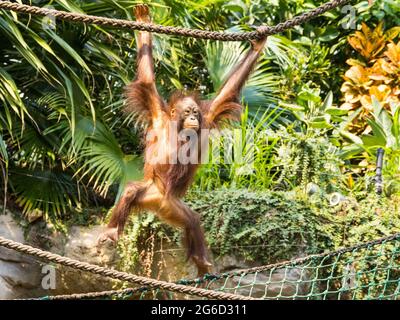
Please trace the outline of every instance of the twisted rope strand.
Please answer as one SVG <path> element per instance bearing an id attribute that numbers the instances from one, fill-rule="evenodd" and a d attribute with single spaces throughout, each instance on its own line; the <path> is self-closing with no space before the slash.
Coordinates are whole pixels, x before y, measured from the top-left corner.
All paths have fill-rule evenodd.
<path id="1" fill-rule="evenodd" d="M 30 298 L 14 299 L 17 300 L 74 300 L 91 299 L 108 298 L 114 296 L 131 295 L 144 290 L 142 286 L 138 288 L 131 288 L 116 290 L 112 290 L 97 292 L 78 293 L 61 295 L 56 295 L 48 296 L 37 298 Z"/>
<path id="2" fill-rule="evenodd" d="M 135 275 L 102 267 L 62 256 L 23 244 L 1 237 L 0 238 L 0 245 L 7 248 L 39 258 L 48 262 L 52 262 L 66 266 L 83 271 L 89 272 L 95 274 L 104 276 L 119 280 L 147 286 L 154 289 L 162 289 L 174 292 L 179 292 L 201 297 L 205 297 L 213 299 L 240 300 L 254 300 L 254 298 L 233 294 L 214 291 L 182 285 Z"/>
<path id="3" fill-rule="evenodd" d="M 43 16 L 53 16 L 60 19 L 74 22 L 78 22 L 135 30 L 146 31 L 156 33 L 187 37 L 225 41 L 239 41 L 259 39 L 275 34 L 280 33 L 288 29 L 304 23 L 330 10 L 350 2 L 350 0 L 333 0 L 314 9 L 271 27 L 265 26 L 256 31 L 246 32 L 227 32 L 211 31 L 169 26 L 157 25 L 153 24 L 120 19 L 115 19 L 109 18 L 57 10 L 27 5 L 9 1 L 0 1 L 0 8 L 17 12 Z"/>

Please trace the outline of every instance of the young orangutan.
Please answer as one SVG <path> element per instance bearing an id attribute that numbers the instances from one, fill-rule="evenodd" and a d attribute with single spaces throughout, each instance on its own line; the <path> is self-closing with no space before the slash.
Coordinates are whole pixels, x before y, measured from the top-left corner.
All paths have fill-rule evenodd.
<path id="1" fill-rule="evenodd" d="M 187 249 L 187 257 L 193 260 L 197 267 L 200 275 L 210 271 L 211 264 L 208 260 L 204 236 L 198 215 L 185 204 L 181 199 L 190 185 L 200 161 L 188 163 L 179 159 L 171 162 L 171 155 L 179 153 L 185 140 L 179 141 L 170 137 L 179 135 L 182 129 L 197 134 L 202 129 L 217 127 L 220 122 L 226 119 L 239 120 L 242 108 L 239 101 L 240 97 L 240 92 L 265 45 L 266 39 L 251 42 L 252 46 L 244 59 L 239 62 L 221 88 L 213 100 L 201 100 L 195 95 L 173 94 L 168 103 L 161 98 L 156 88 L 152 52 L 152 35 L 147 32 L 139 32 L 137 43 L 137 78 L 126 87 L 127 107 L 129 111 L 143 116 L 148 123 L 148 131 L 153 133 L 153 137 L 146 140 L 144 174 L 143 181 L 130 182 L 113 210 L 111 219 L 106 230 L 99 238 L 100 242 L 110 239 L 116 242 L 123 231 L 130 212 L 148 210 L 153 211 L 161 220 L 184 230 L 184 242 Z M 137 21 L 151 23 L 148 7 L 144 5 L 136 5 L 135 14 Z M 201 150 L 200 146 L 196 148 L 198 161 L 201 157 Z"/>

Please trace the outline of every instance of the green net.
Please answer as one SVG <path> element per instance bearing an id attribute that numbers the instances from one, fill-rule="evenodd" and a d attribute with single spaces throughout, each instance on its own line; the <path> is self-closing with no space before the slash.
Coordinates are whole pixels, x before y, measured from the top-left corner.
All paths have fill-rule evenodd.
<path id="1" fill-rule="evenodd" d="M 240 271 L 236 271 L 215 275 L 207 275 L 203 278 L 192 280 L 181 280 L 177 283 L 213 290 L 232 293 L 248 297 L 263 299 L 299 299 L 322 300 L 387 299 L 397 299 L 400 294 L 400 234 L 386 238 L 333 252 L 310 256 L 292 261 Z M 121 299 L 194 299 L 187 295 L 159 290 L 152 290 L 145 288 L 138 288 L 131 292 L 117 297 Z"/>

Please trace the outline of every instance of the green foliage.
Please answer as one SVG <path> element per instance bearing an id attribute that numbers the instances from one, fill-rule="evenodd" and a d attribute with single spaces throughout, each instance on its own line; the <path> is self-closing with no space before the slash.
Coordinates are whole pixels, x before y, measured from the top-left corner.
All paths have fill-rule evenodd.
<path id="1" fill-rule="evenodd" d="M 332 236 L 329 225 L 331 217 L 316 211 L 306 202 L 292 198 L 287 193 L 275 192 L 250 192 L 246 190 L 220 190 L 211 193 L 201 192 L 193 192 L 188 198 L 190 205 L 197 211 L 201 213 L 209 245 L 217 255 L 224 255 L 229 254 L 242 256 L 248 260 L 260 263 L 269 263 L 289 259 L 296 255 L 318 252 L 333 245 L 331 240 Z"/>
<path id="2" fill-rule="evenodd" d="M 244 58 L 247 48 L 242 44 L 238 42 L 208 42 L 205 49 L 206 56 L 205 63 L 207 69 L 213 86 L 214 92 L 217 92 L 231 71 L 240 60 Z M 244 100 L 252 111 L 255 112 L 262 106 L 266 106 L 277 102 L 277 97 L 276 92 L 278 88 L 278 75 L 274 73 L 268 65 L 267 60 L 262 63 L 259 63 L 249 79 L 243 90 L 242 95 Z M 266 46 L 268 47 L 268 42 Z"/>
<path id="3" fill-rule="evenodd" d="M 341 177 L 340 169 L 342 162 L 338 155 L 340 149 L 331 142 L 327 131 L 333 127 L 333 121 L 340 117 L 335 113 L 337 109 L 332 106 L 328 95 L 324 103 L 321 103 L 319 96 L 313 96 L 314 100 L 310 99 L 311 94 L 305 94 L 298 100 L 303 99 L 305 106 L 295 105 L 290 106 L 298 120 L 291 124 L 284 121 L 279 124 L 280 116 L 282 112 L 277 109 L 273 109 L 255 117 L 253 121 L 249 121 L 247 110 L 243 115 L 241 125 L 228 135 L 223 135 L 223 139 L 211 140 L 209 162 L 203 165 L 196 177 L 195 186 L 201 190 L 209 190 L 223 186 L 229 188 L 246 188 L 254 190 L 267 190 L 271 189 L 290 190 L 299 186 L 305 191 L 307 183 L 314 182 L 326 193 L 338 189 L 338 181 Z M 232 146 L 234 155 L 227 159 L 222 159 L 222 154 L 228 155 Z M 239 135 L 243 141 L 234 140 L 235 133 Z M 220 157 L 218 162 L 215 155 Z M 231 147 L 226 147 L 226 142 Z"/>
<path id="4" fill-rule="evenodd" d="M 337 182 L 341 175 L 340 166 L 342 163 L 337 154 L 337 147 L 331 144 L 327 137 L 312 134 L 305 135 L 300 132 L 296 132 L 290 128 L 282 128 L 280 132 L 275 133 L 274 137 L 279 137 L 277 145 L 277 154 L 280 160 L 279 167 L 279 175 L 276 182 L 278 185 L 282 183 L 284 184 L 281 188 L 291 189 L 299 185 L 303 191 L 306 191 L 306 186 L 311 182 L 317 185 L 325 192 L 330 192 L 338 190 Z"/>
<path id="5" fill-rule="evenodd" d="M 351 246 L 395 233 L 400 231 L 400 201 L 398 197 L 382 198 L 370 195 L 359 201 L 349 196 L 337 206 L 331 207 L 325 197 L 317 194 L 305 199 L 294 192 L 254 192 L 244 189 L 219 189 L 212 192 L 200 192 L 194 190 L 187 195 L 185 201 L 200 214 L 208 243 L 216 258 L 225 255 L 233 255 L 260 264 L 266 264 L 289 259 L 302 255 L 334 250 L 344 246 Z M 180 245 L 181 231 L 166 226 L 151 215 L 146 214 L 139 217 L 135 216 L 131 221 L 120 246 L 124 268 L 135 268 L 142 250 L 155 250 L 149 244 L 149 237 L 156 235 L 156 243 L 161 239 Z"/>
<path id="6" fill-rule="evenodd" d="M 400 10 L 400 4 L 395 0 L 376 0 L 373 3 L 372 9 L 368 7 L 368 1 L 362 1 L 358 3 L 354 6 L 357 11 L 356 17 L 359 22 L 363 21 L 367 21 L 376 24 L 381 21 L 385 21 L 386 27 L 391 27 L 400 25 L 400 20 L 399 16 Z"/>
<path id="7" fill-rule="evenodd" d="M 400 189 L 400 105 L 395 103 L 390 103 L 390 110 L 385 110 L 379 102 L 373 97 L 372 102 L 373 110 L 372 117 L 367 120 L 371 129 L 369 133 L 364 134 L 359 137 L 344 130 L 340 133 L 352 142 L 347 144 L 342 148 L 342 158 L 352 158 L 360 155 L 367 160 L 366 165 L 370 165 L 376 162 L 377 148 L 383 148 L 385 152 L 385 162 L 383 168 L 383 176 L 385 180 L 386 192 L 388 195 L 398 193 Z"/>
<path id="8" fill-rule="evenodd" d="M 342 122 L 343 120 L 341 116 L 347 114 L 333 105 L 333 97 L 332 92 L 328 93 L 323 101 L 319 89 L 311 89 L 308 85 L 304 85 L 299 92 L 294 101 L 294 103 L 287 103 L 281 102 L 282 106 L 292 111 L 295 118 L 299 121 L 298 125 L 301 130 L 306 133 L 310 132 L 314 129 L 318 130 L 314 130 L 321 135 L 328 132 L 328 130 L 334 128 L 334 123 Z"/>
<path id="9" fill-rule="evenodd" d="M 80 179 L 74 175 L 80 166 L 75 163 L 71 163 L 67 148 L 61 149 L 63 137 L 60 133 L 67 127 L 73 137 L 76 130 L 77 121 L 81 117 L 87 117 L 94 121 L 103 115 L 102 108 L 120 95 L 122 84 L 127 81 L 126 65 L 118 56 L 120 47 L 119 43 L 126 35 L 111 34 L 100 28 L 57 21 L 54 27 L 44 23 L 43 17 L 12 14 L 8 11 L 0 10 L 1 55 L 0 80 L 0 129 L 8 156 L 9 168 L 9 190 L 26 211 L 37 208 L 50 218 L 54 218 L 88 203 L 88 193 L 84 190 L 88 182 Z M 76 9 L 71 2 L 58 1 L 50 3 L 57 9 Z M 33 1 L 33 5 L 44 5 L 43 1 Z M 113 40 L 107 46 L 105 39 Z M 126 55 L 131 50 L 126 46 Z M 96 107 L 93 103 L 96 92 Z M 125 37 L 126 43 L 131 39 Z"/>
<path id="10" fill-rule="evenodd" d="M 357 202 L 352 199 L 350 199 L 339 206 L 329 210 L 331 214 L 339 216 L 340 223 L 337 227 L 337 232 L 335 238 L 335 246 L 338 247 L 355 245 L 387 236 L 400 232 L 400 197 L 383 198 L 370 193 L 367 197 Z M 366 297 L 377 297 L 379 292 L 386 292 L 382 287 L 383 282 L 387 287 L 387 293 L 396 288 L 390 286 L 397 286 L 397 280 L 399 277 L 396 266 L 398 262 L 395 258 L 398 246 L 395 242 L 352 253 L 352 257 L 349 261 L 355 261 L 351 267 L 360 270 L 370 270 L 366 272 L 361 277 L 357 276 L 355 284 L 361 288 L 361 290 L 357 290 L 354 299 L 362 299 Z M 341 272 L 349 265 L 338 267 L 337 272 Z M 390 266 L 394 269 L 388 274 L 385 270 Z M 380 284 L 382 285 L 372 286 L 369 284 Z"/>
<path id="11" fill-rule="evenodd" d="M 136 268 L 141 267 L 142 272 L 147 266 L 140 266 L 139 264 L 141 256 L 140 256 L 142 248 L 146 252 L 152 251 L 154 248 L 154 242 L 152 247 L 149 242 L 150 237 L 154 237 L 155 234 L 158 240 L 165 236 L 160 222 L 151 214 L 144 215 L 136 215 L 131 218 L 129 223 L 125 230 L 124 235 L 118 243 L 118 252 L 121 259 L 119 261 L 119 269 L 122 270 L 129 271 L 136 270 Z"/>
<path id="12" fill-rule="evenodd" d="M 358 201 L 358 203 L 354 201 L 346 202 L 341 206 L 330 209 L 331 214 L 340 215 L 341 225 L 341 230 L 340 235 L 337 239 L 336 246 L 348 246 L 376 239 L 377 238 L 390 235 L 400 231 L 400 200 L 398 196 L 394 196 L 390 198 L 380 197 L 374 194 L 370 194 L 366 197 Z"/>
<path id="13" fill-rule="evenodd" d="M 112 184 L 119 183 L 119 189 L 117 198 L 122 192 L 127 182 L 133 180 L 140 180 L 142 176 L 143 161 L 138 156 L 125 154 L 113 133 L 108 127 L 98 121 L 94 123 L 88 118 L 81 117 L 78 121 L 74 136 L 67 127 L 63 141 L 63 145 L 70 145 L 69 151 L 71 162 L 77 161 L 81 166 L 76 173 L 82 179 L 88 176 L 88 183 L 92 183 L 94 188 L 101 194 L 105 195 Z"/>
<path id="14" fill-rule="evenodd" d="M 1 159 L 4 191 L 9 191 L 9 196 L 24 204 L 24 210 L 39 209 L 50 218 L 59 217 L 67 211 L 95 204 L 111 190 L 118 195 L 126 181 L 138 177 L 139 155 L 142 151 L 138 126 L 133 127 L 126 122 L 121 112 L 122 100 L 122 87 L 134 77 L 135 63 L 135 43 L 131 32 L 56 20 L 55 25 L 43 17 L 14 14 L 4 10 L 0 10 L 0 32 L 3 40 L 0 44 L 0 133 L 2 138 Z M 182 88 L 197 89 L 207 96 L 217 90 L 220 82 L 234 62 L 242 56 L 245 45 L 238 43 L 207 43 L 197 39 L 154 36 L 154 52 L 158 85 L 163 95 Z M 305 57 L 308 53 L 286 37 L 275 36 L 269 38 L 264 58 L 243 92 L 244 102 L 250 106 L 250 116 L 260 115 L 266 110 L 277 109 L 282 78 L 281 71 L 288 64 L 294 66 L 299 52 Z M 204 29 L 223 30 L 233 27 L 246 30 L 247 19 L 238 24 L 237 7 L 228 5 L 223 1 L 199 1 L 195 3 L 187 1 L 160 1 L 150 2 L 155 23 Z M 133 20 L 132 9 L 135 3 L 108 1 L 39 1 L 33 1 L 32 5 L 44 6 L 48 4 L 58 9 Z M 35 188 L 28 188 L 20 175 L 28 175 L 35 184 Z M 51 188 L 65 191 L 62 197 L 53 192 L 43 192 Z M 238 7 L 249 8 L 254 4 L 245 2 Z M 280 122 L 284 121 L 285 113 L 280 114 Z M 228 62 L 219 64 L 215 61 Z"/>
<path id="15" fill-rule="evenodd" d="M 274 181 L 274 171 L 275 163 L 273 159 L 274 147 L 278 140 L 268 139 L 266 129 L 273 125 L 277 125 L 283 111 L 273 108 L 262 113 L 256 114 L 253 119 L 250 118 L 248 109 L 243 113 L 240 125 L 235 127 L 231 130 L 223 131 L 222 136 L 213 137 L 210 143 L 208 163 L 202 165 L 196 177 L 195 186 L 202 190 L 209 190 L 223 186 L 240 188 L 247 187 L 253 189 L 266 189 L 272 186 Z"/>

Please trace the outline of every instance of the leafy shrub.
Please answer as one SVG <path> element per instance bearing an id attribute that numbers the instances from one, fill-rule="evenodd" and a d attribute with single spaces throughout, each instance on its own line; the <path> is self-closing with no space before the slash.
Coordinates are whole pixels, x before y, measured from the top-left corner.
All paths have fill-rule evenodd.
<path id="1" fill-rule="evenodd" d="M 353 200 L 347 201 L 340 206 L 330 210 L 331 214 L 340 216 L 335 242 L 335 247 L 350 246 L 356 245 L 400 232 L 400 197 L 385 198 L 371 194 L 364 199 L 357 202 Z M 346 272 L 346 268 L 352 268 L 354 274 L 352 277 L 354 282 L 353 286 L 356 290 L 348 298 L 362 299 L 369 298 L 381 298 L 388 295 L 397 290 L 399 274 L 399 267 L 398 254 L 399 246 L 398 242 L 388 242 L 383 245 L 372 246 L 365 249 L 358 250 L 348 255 L 347 261 L 352 263 L 346 265 L 338 264 L 336 272 L 341 273 Z M 332 285 L 340 286 L 343 284 L 333 282 Z"/>
<path id="2" fill-rule="evenodd" d="M 378 148 L 383 148 L 385 152 L 384 158 L 383 175 L 385 193 L 388 195 L 395 194 L 399 194 L 400 190 L 400 104 L 391 103 L 388 110 L 383 107 L 375 97 L 372 98 L 372 109 L 370 117 L 367 122 L 371 128 L 370 133 L 357 136 L 346 131 L 342 131 L 342 134 L 348 138 L 351 142 L 343 146 L 340 154 L 344 158 L 350 159 L 354 162 L 359 156 L 361 161 L 358 165 L 359 168 L 365 168 L 364 177 L 375 175 L 375 167 L 377 151 Z"/>
<path id="3" fill-rule="evenodd" d="M 213 192 L 199 192 L 193 191 L 185 197 L 188 205 L 200 214 L 209 246 L 216 257 L 227 255 L 234 255 L 259 264 L 265 264 L 290 259 L 296 256 L 320 252 L 329 248 L 333 248 L 333 218 L 323 211 L 315 210 L 310 202 L 295 199 L 293 194 L 281 192 L 253 192 L 246 190 L 220 189 Z M 120 269 L 134 271 L 139 267 L 141 272 L 146 272 L 149 267 L 145 261 L 150 256 L 161 239 L 174 243 L 180 247 L 181 232 L 162 223 L 150 213 L 133 217 L 122 238 L 119 247 L 121 258 Z"/>
<path id="4" fill-rule="evenodd" d="M 146 215 L 136 215 L 132 216 L 130 223 L 125 230 L 124 235 L 118 243 L 118 251 L 120 256 L 119 267 L 121 270 L 138 272 L 138 267 L 140 268 L 139 272 L 146 274 L 147 276 L 151 276 L 151 272 L 153 261 L 154 248 L 156 241 L 163 237 L 167 229 L 162 228 L 161 222 L 157 221 L 154 215 L 150 214 Z"/>
<path id="5" fill-rule="evenodd" d="M 390 29 L 385 32 L 381 22 L 373 31 L 363 22 L 361 31 L 356 31 L 348 40 L 350 45 L 358 52 L 360 59 L 348 59 L 347 62 L 351 67 L 344 75 L 344 82 L 341 89 L 344 95 L 344 102 L 340 108 L 353 112 L 357 111 L 358 115 L 354 119 L 350 131 L 358 134 L 364 132 L 367 128 L 367 121 L 373 109 L 373 96 L 381 103 L 384 108 L 389 109 L 390 103 L 400 104 L 400 88 L 399 78 L 400 54 L 400 42 L 396 45 L 393 41 L 400 33 L 400 27 L 395 27 Z"/>
<path id="6" fill-rule="evenodd" d="M 400 231 L 400 199 L 397 195 L 390 198 L 380 197 L 372 193 L 357 202 L 353 200 L 350 202 L 346 202 L 343 206 L 330 209 L 330 214 L 339 216 L 340 220 L 339 229 L 340 237 L 336 238 L 336 247 L 345 246 L 349 246 L 363 242 L 369 241 L 381 237 L 390 235 Z"/>
<path id="7" fill-rule="evenodd" d="M 193 193 L 187 197 L 191 207 L 201 214 L 208 242 L 214 253 L 218 255 L 234 254 L 259 263 L 270 263 L 275 261 L 289 259 L 296 255 L 319 252 L 324 249 L 332 247 L 331 220 L 329 216 L 318 212 L 304 201 L 291 199 L 287 193 L 277 192 L 250 192 L 246 190 L 220 190 L 212 192 Z"/>
<path id="8" fill-rule="evenodd" d="M 335 121 L 340 116 L 327 114 L 323 115 L 324 111 L 335 113 L 340 109 L 332 106 L 332 94 L 328 95 L 324 102 L 317 92 L 304 93 L 298 105 L 290 104 L 291 108 L 295 109 L 294 114 L 298 120 L 291 123 L 280 123 L 275 120 L 281 113 L 277 108 L 266 112 L 258 118 L 248 121 L 248 108 L 243 115 L 240 126 L 233 128 L 239 133 L 242 140 L 234 140 L 235 132 L 231 131 L 231 136 L 226 135 L 221 139 L 210 143 L 210 161 L 202 166 L 196 176 L 195 186 L 202 191 L 211 190 L 222 187 L 239 189 L 244 188 L 254 190 L 291 190 L 296 187 L 301 186 L 304 192 L 308 183 L 313 182 L 326 192 L 336 191 L 341 175 L 340 168 L 343 162 L 339 157 L 339 149 L 332 143 L 327 131 L 331 129 L 332 125 L 329 121 Z M 222 154 L 232 154 L 230 161 L 226 161 Z M 218 161 L 213 161 L 215 154 L 219 157 Z"/>
<path id="9" fill-rule="evenodd" d="M 298 256 L 334 250 L 344 246 L 351 246 L 395 233 L 400 231 L 400 197 L 385 198 L 369 195 L 358 201 L 353 198 L 348 198 L 338 206 L 330 207 L 325 199 L 316 194 L 307 199 L 299 199 L 295 193 L 273 192 L 251 192 L 247 190 L 219 189 L 212 192 L 190 192 L 185 201 L 200 214 L 208 243 L 215 257 L 230 255 L 243 258 L 258 265 L 293 259 Z M 155 265 L 152 260 L 154 252 L 158 250 L 160 242 L 180 246 L 181 232 L 162 223 L 152 215 L 143 214 L 133 217 L 119 246 L 121 261 L 119 269 L 143 273 L 149 276 L 160 274 L 160 268 L 168 267 L 159 264 Z M 391 254 L 392 244 L 388 243 L 385 247 L 378 247 L 355 252 L 352 257 L 359 262 L 355 267 L 359 270 L 372 270 L 376 265 L 385 266 L 388 261 L 383 261 Z M 360 285 L 373 281 L 383 281 L 383 273 L 368 273 L 368 277 L 358 279 Z M 340 274 L 347 265 L 338 265 L 335 271 Z M 377 254 L 381 254 L 376 261 L 370 258 Z M 362 289 L 358 294 L 362 297 L 365 293 Z M 342 285 L 333 281 L 332 285 Z"/>
<path id="10" fill-rule="evenodd" d="M 337 154 L 337 148 L 331 143 L 327 137 L 312 130 L 306 134 L 296 131 L 290 128 L 283 128 L 274 134 L 275 137 L 280 137 L 277 144 L 277 158 L 279 177 L 276 183 L 284 183 L 291 188 L 298 186 L 305 192 L 307 184 L 311 182 L 317 185 L 326 192 L 336 191 L 337 187 L 337 179 L 341 176 L 340 165 L 342 164 Z"/>

